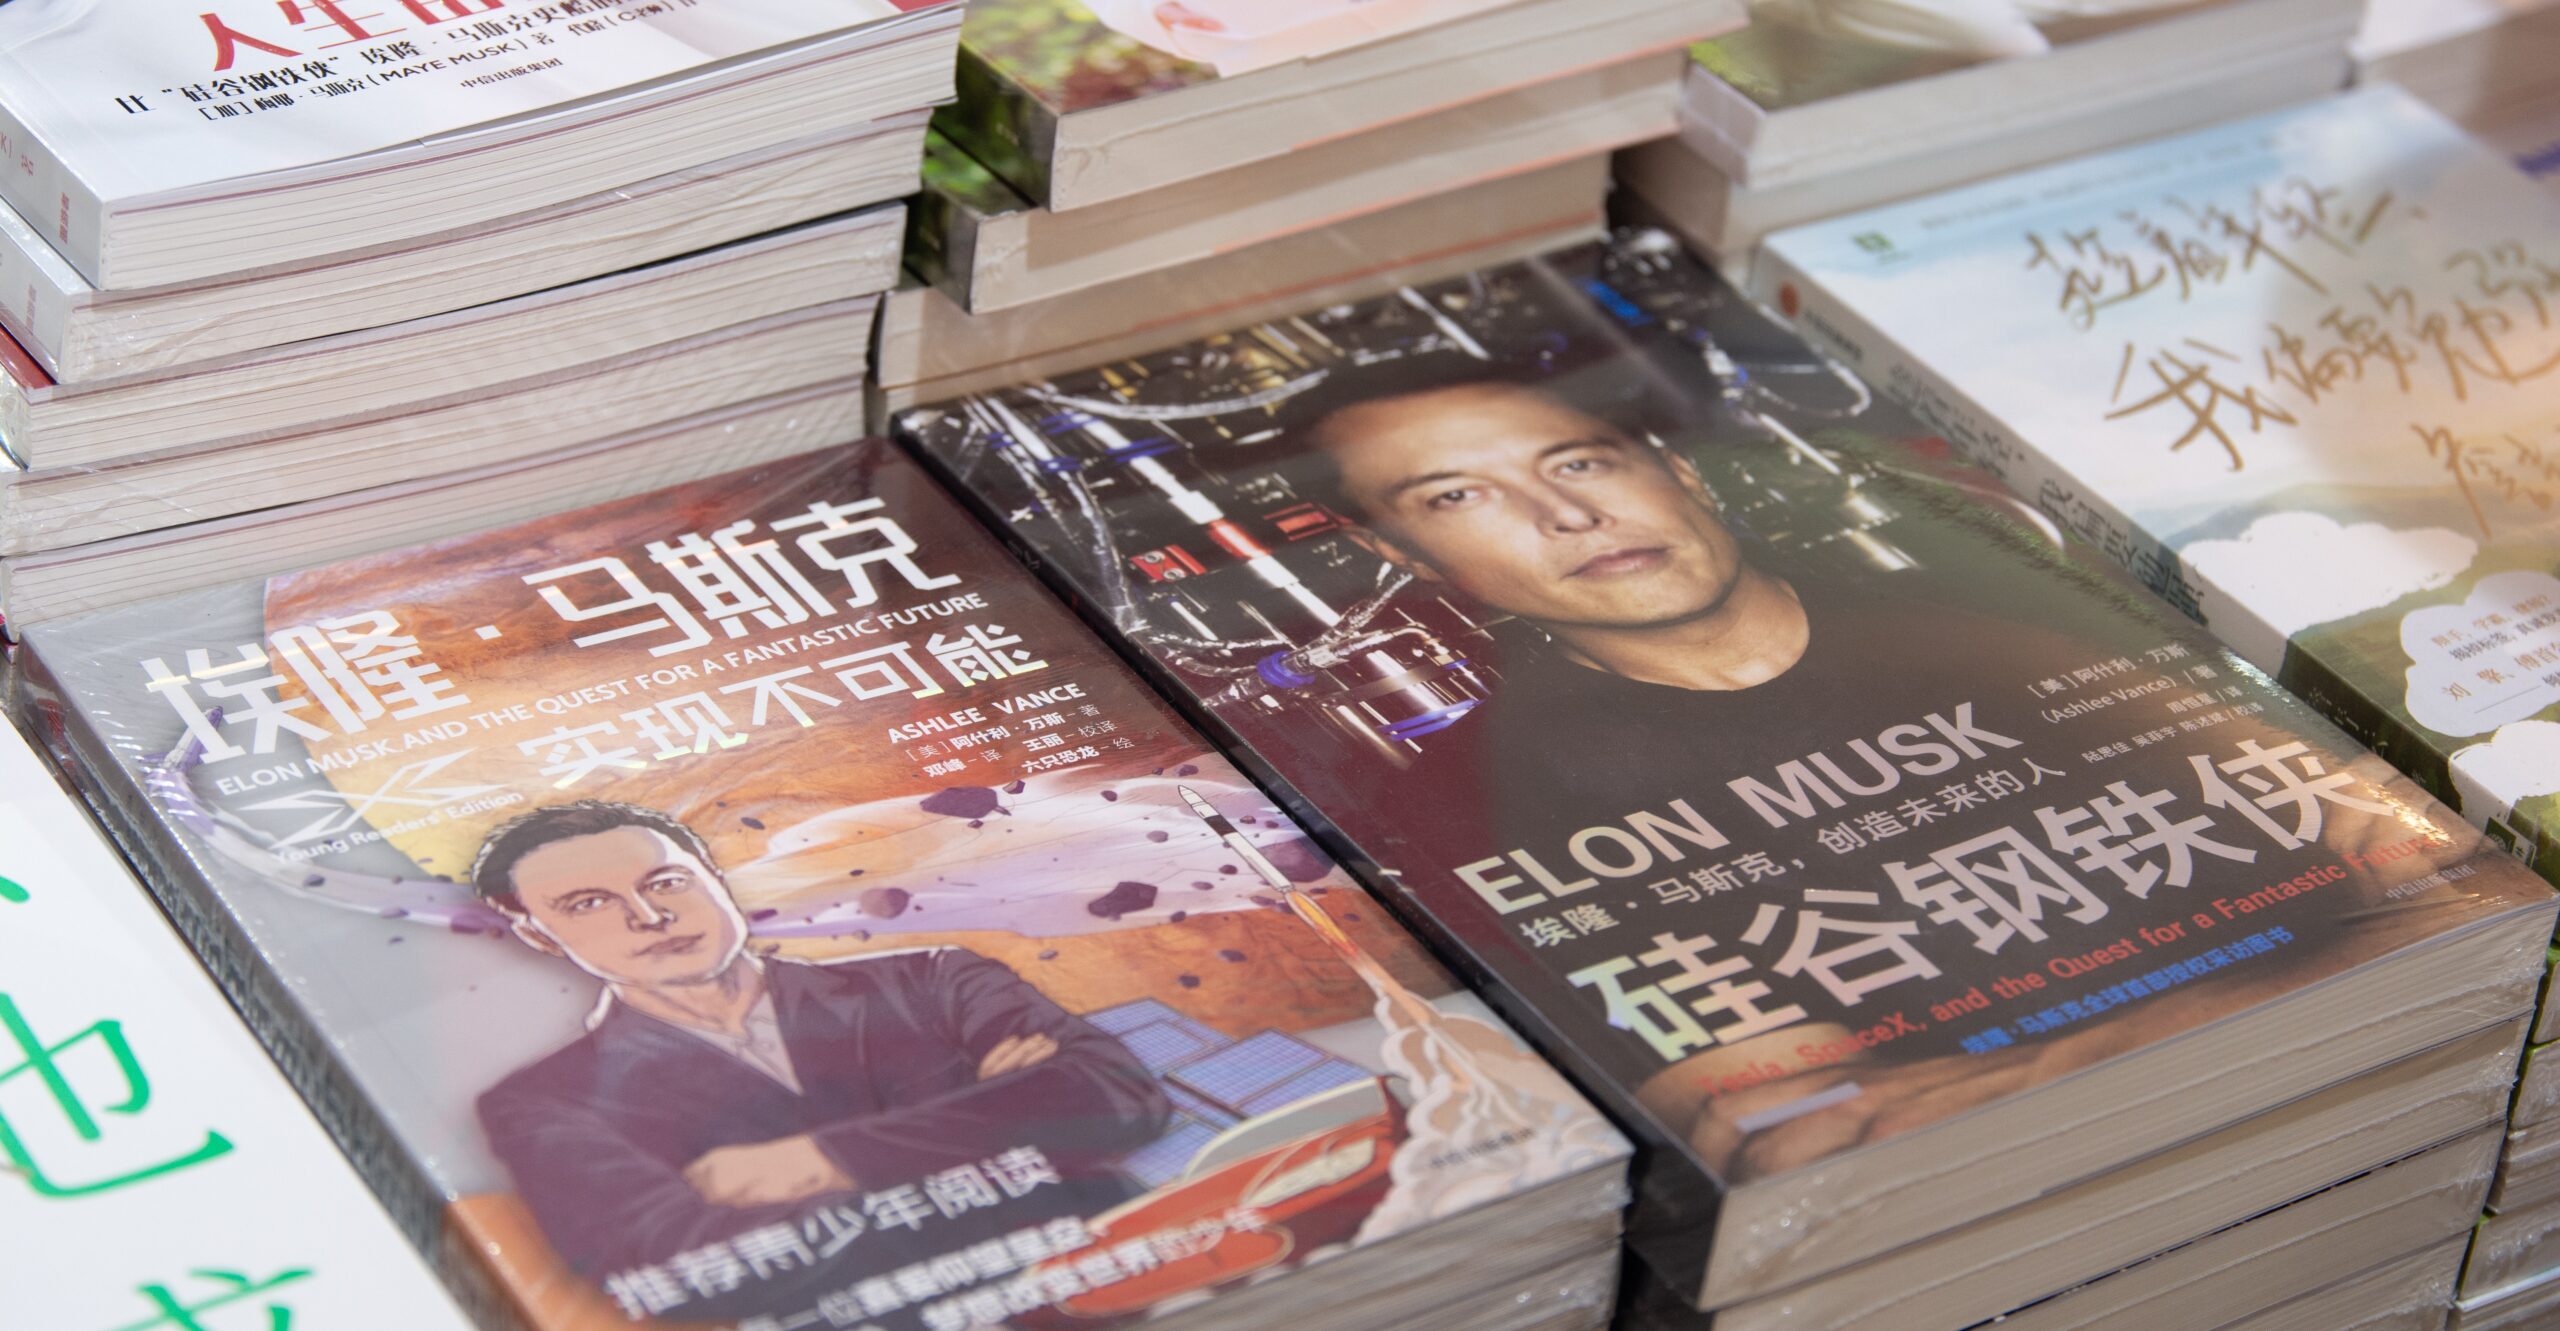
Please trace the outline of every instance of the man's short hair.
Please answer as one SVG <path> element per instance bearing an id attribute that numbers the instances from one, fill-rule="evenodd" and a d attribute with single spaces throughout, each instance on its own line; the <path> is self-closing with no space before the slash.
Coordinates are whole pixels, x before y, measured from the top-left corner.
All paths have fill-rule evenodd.
<path id="1" fill-rule="evenodd" d="M 1338 462 L 1322 444 L 1326 425 L 1335 416 L 1359 406 L 1455 390 L 1492 389 L 1540 395 L 1610 425 L 1633 438 L 1666 434 L 1703 413 L 1644 357 L 1623 356 L 1567 369 L 1484 360 L 1457 352 L 1435 352 L 1365 365 L 1336 367 L 1320 382 L 1283 402 L 1275 411 L 1274 423 L 1303 456 L 1289 464 L 1289 478 L 1303 497 L 1357 522 L 1370 518 L 1342 486 Z"/>
<path id="2" fill-rule="evenodd" d="M 521 915 L 523 907 L 511 878 L 516 865 L 528 855 L 551 843 L 635 826 L 662 834 L 706 866 L 716 868 L 707 844 L 690 826 L 660 811 L 622 802 L 583 800 L 537 808 L 501 824 L 484 839 L 470 873 L 475 894 L 482 900 Z"/>

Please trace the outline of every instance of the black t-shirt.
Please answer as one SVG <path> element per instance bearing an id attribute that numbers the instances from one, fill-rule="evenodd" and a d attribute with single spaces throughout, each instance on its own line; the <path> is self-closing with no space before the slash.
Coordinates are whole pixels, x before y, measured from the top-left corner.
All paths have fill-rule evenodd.
<path id="1" fill-rule="evenodd" d="M 2021 685 L 2118 650 L 1940 604 L 1875 596 L 1846 586 L 1793 576 L 1810 628 L 1805 651 L 1783 674 L 1745 689 L 1699 690 L 1639 681 L 1578 663 L 1556 647 L 1525 642 L 1505 655 L 1500 690 L 1467 719 L 1467 743 L 1424 754 L 1411 773 L 1436 804 L 1464 792 L 1487 811 L 1480 829 L 1503 841 L 1502 847 L 1446 847 L 1459 854 L 1563 842 L 1571 833 L 1686 796 L 1703 812 L 1710 797 L 1729 804 L 1728 779 L 1769 772 L 1782 761 L 1823 750 L 1862 786 L 1885 779 L 1840 746 L 1934 713 L 1949 717 L 1969 702 L 1977 726 L 1993 713 L 2013 720 L 2006 736 L 2023 739 L 2038 707 Z M 1897 786 L 1942 785 L 1904 771 Z M 1723 827 L 1739 841 L 1760 823 Z M 1985 651 L 2004 667 L 1995 678 L 1986 669 Z"/>
<path id="2" fill-rule="evenodd" d="M 1588 1012 L 1592 1055 L 1632 1085 L 1682 1055 L 1804 1021 L 1863 1029 L 1906 1007 L 1917 1020 L 1895 1034 L 1896 1055 L 1980 1050 L 1996 1017 L 1929 1022 L 1929 1003 L 2194 910 L 2191 894 L 2163 887 L 2142 897 L 2056 839 L 2047 812 L 2085 833 L 2104 821 L 2086 808 L 2121 780 L 2180 819 L 2206 813 L 2190 754 L 2226 754 L 2244 738 L 2284 743 L 2265 717 L 2234 715 L 2188 733 L 2166 704 L 2237 680 L 2154 618 L 2096 598 L 2046 603 L 2033 624 L 1948 602 L 1970 589 L 1913 576 L 1904 597 L 1790 574 L 1810 624 L 1806 650 L 1785 673 L 1749 689 L 1695 690 L 1630 680 L 1534 645 L 1506 652 L 1496 692 L 1396 782 L 1396 797 L 1353 804 L 1351 833 L 1496 969 L 1545 987 L 1548 1010 Z M 2212 834 L 2271 869 L 2285 858 L 2226 813 Z M 2242 868 L 2205 857 L 2204 875 Z"/>

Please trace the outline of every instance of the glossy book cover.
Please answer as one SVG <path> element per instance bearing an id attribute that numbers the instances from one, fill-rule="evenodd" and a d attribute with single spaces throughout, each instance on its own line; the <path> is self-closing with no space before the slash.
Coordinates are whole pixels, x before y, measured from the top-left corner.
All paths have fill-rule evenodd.
<path id="1" fill-rule="evenodd" d="M 970 6 L 962 38 L 972 56 L 1029 97 L 1059 115 L 1094 109 L 1349 48 L 1518 2 L 1505 0 L 983 0 Z"/>
<path id="2" fill-rule="evenodd" d="M 1809 336 L 1916 396 L 1985 464 L 2068 526 L 2100 543 L 2231 644 L 2555 879 L 2560 879 L 2560 417 L 2560 202 L 2516 166 L 2396 88 L 2386 86 L 1783 233 L 1766 243 L 1754 279 L 1801 312 Z"/>
<path id="3" fill-rule="evenodd" d="M 2290 993 L 2410 943 L 2542 905 L 2549 894 L 2424 795 L 2115 571 L 2063 547 L 2059 532 L 1654 231 L 1227 333 L 1160 353 L 908 412 L 897 427 L 1329 836 L 1329 844 L 1489 979 L 1486 991 L 1649 1142 L 1638 1193 L 1670 1207 L 1663 1227 L 1704 1222 L 1724 1187 L 1775 1178 L 1934 1124 Z"/>
<path id="4" fill-rule="evenodd" d="M 1621 1169 L 1626 1144 L 1225 763 L 911 462 L 875 440 L 532 523 L 31 632 L 21 711 L 47 729 L 152 864 L 156 886 L 422 1241 L 460 1240 L 541 1331 L 636 1322 L 907 1328 L 1106 1326 L 1238 1290 L 1564 1179 Z M 1591 1223 L 1606 1253 L 1619 1192 L 1603 1185 Z"/>

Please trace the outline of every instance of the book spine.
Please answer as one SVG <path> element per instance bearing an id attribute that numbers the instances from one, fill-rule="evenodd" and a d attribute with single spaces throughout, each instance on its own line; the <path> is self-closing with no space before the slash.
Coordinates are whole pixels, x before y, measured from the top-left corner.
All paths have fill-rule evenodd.
<path id="1" fill-rule="evenodd" d="M 486 1268 L 444 1224 L 445 1198 L 396 1138 L 380 1111 L 331 1052 L 328 1039 L 220 896 L 109 744 L 87 726 L 55 680 L 42 650 L 19 650 L 17 671 L 8 688 L 7 711 L 88 804 L 174 927 L 400 1230 L 477 1325 L 496 1331 L 534 1331 Z"/>
<path id="2" fill-rule="evenodd" d="M 103 287 L 103 202 L 4 102 L 0 102 L 0 200 L 17 210 L 30 226 L 93 284 Z"/>
<path id="3" fill-rule="evenodd" d="M 1028 199 L 1047 204 L 1059 124 L 1056 113 L 1029 90 L 1010 79 L 963 44 L 957 70 L 957 101 L 935 112 L 933 127 Z"/>

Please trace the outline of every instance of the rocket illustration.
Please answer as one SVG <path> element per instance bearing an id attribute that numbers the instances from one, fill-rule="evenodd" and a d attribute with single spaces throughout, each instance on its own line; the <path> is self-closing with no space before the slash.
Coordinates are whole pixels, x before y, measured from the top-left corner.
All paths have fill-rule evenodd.
<path id="1" fill-rule="evenodd" d="M 1279 891 L 1291 911 L 1336 950 L 1384 1000 L 1421 1024 L 1437 1024 L 1441 1014 L 1391 976 L 1384 966 L 1360 947 L 1317 901 L 1277 868 L 1233 824 L 1189 786 L 1179 786 L 1178 791 L 1193 813 L 1268 885 Z"/>

